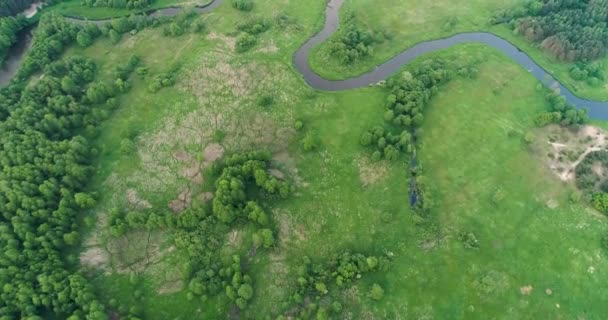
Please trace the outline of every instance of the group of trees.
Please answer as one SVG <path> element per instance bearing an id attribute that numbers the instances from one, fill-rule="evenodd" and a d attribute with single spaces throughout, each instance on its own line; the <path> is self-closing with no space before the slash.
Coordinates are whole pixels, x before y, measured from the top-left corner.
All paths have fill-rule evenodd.
<path id="1" fill-rule="evenodd" d="M 288 183 L 268 174 L 267 168 L 267 164 L 270 159 L 270 152 L 250 152 L 250 153 L 234 155 L 225 160 L 226 166 L 215 183 L 216 190 L 213 202 L 213 212 L 218 218 L 221 221 L 228 224 L 239 218 L 249 219 L 263 227 L 268 225 L 268 220 L 267 215 L 255 200 L 248 198 L 246 194 L 246 188 L 256 187 L 261 189 L 266 196 L 279 196 L 286 199 L 290 192 L 290 187 Z"/>
<path id="2" fill-rule="evenodd" d="M 603 65 L 597 62 L 593 63 L 579 62 L 570 68 L 570 74 L 571 78 L 581 81 L 586 81 L 590 85 L 595 87 L 600 85 L 605 80 L 604 69 Z"/>
<path id="3" fill-rule="evenodd" d="M 62 16 L 55 14 L 50 14 L 42 16 L 37 29 L 34 35 L 32 49 L 31 47 L 30 52 L 24 60 L 16 76 L 18 81 L 22 81 L 26 79 L 35 72 L 42 70 L 53 61 L 57 59 L 68 45 L 74 43 L 77 35 L 80 30 L 79 26 L 66 21 Z"/>
<path id="4" fill-rule="evenodd" d="M 544 126 L 548 124 L 555 123 L 565 126 L 579 125 L 587 122 L 589 118 L 587 114 L 587 110 L 583 108 L 577 110 L 574 106 L 568 103 L 565 97 L 561 96 L 556 93 L 549 93 L 546 97 L 549 106 L 549 110 L 538 115 L 535 121 L 537 125 Z"/>
<path id="5" fill-rule="evenodd" d="M 285 314 L 305 319 L 315 318 L 322 319 L 327 319 L 330 314 L 339 315 L 342 311 L 342 305 L 339 301 L 340 290 L 349 287 L 353 281 L 361 278 L 364 274 L 387 270 L 390 263 L 390 255 L 375 256 L 371 255 L 367 256 L 360 253 L 352 253 L 347 251 L 333 255 L 327 263 L 313 263 L 310 258 L 304 257 L 303 262 L 297 270 L 297 289 L 290 298 L 292 304 Z M 377 283 L 370 292 L 370 298 L 377 300 L 381 299 L 384 291 Z"/>
<path id="6" fill-rule="evenodd" d="M 105 7 L 118 8 L 137 9 L 141 9 L 149 7 L 155 0 L 83 0 L 82 3 L 87 6 L 92 7 Z"/>
<path id="7" fill-rule="evenodd" d="M 25 17 L 20 15 L 15 17 L 0 17 L 0 67 L 3 64 L 11 47 L 17 40 L 17 34 L 27 25 L 27 21 Z"/>
<path id="8" fill-rule="evenodd" d="M 386 101 L 386 109 L 384 117 L 385 126 L 377 126 L 363 133 L 360 139 L 360 143 L 365 146 L 371 146 L 376 149 L 372 154 L 372 160 L 377 161 L 383 158 L 390 160 L 396 160 L 402 152 L 409 153 L 413 152 L 413 135 L 424 119 L 423 113 L 426 105 L 439 85 L 452 77 L 452 73 L 446 63 L 439 59 L 430 59 L 408 72 L 404 72 L 401 76 L 393 77 L 386 82 L 386 86 L 390 91 Z"/>
<path id="9" fill-rule="evenodd" d="M 237 29 L 242 33 L 236 38 L 236 48 L 237 52 L 244 52 L 254 47 L 257 43 L 257 37 L 262 33 L 268 30 L 272 27 L 272 21 L 263 18 L 257 17 L 253 17 L 237 25 Z"/>
<path id="10" fill-rule="evenodd" d="M 394 160 L 398 159 L 400 152 L 412 153 L 413 149 L 411 135 L 408 129 L 403 130 L 400 134 L 394 135 L 383 127 L 381 126 L 377 126 L 367 131 L 362 134 L 360 141 L 363 146 L 372 146 L 377 149 L 372 153 L 371 158 L 374 162 L 381 160 L 381 159 Z"/>
<path id="11" fill-rule="evenodd" d="M 189 31 L 195 32 L 199 33 L 205 30 L 206 26 L 205 22 L 199 18 L 194 10 L 188 10 L 169 18 L 165 18 L 161 21 L 165 25 L 163 29 L 163 35 L 168 36 L 175 37 L 180 36 Z"/>
<path id="12" fill-rule="evenodd" d="M 341 31 L 338 38 L 331 42 L 331 54 L 344 64 L 350 64 L 373 53 L 373 45 L 375 44 L 384 42 L 389 35 L 382 32 L 376 32 L 362 29 L 355 19 L 354 15 L 349 15 L 345 20 L 343 24 L 343 31 Z"/>
<path id="13" fill-rule="evenodd" d="M 538 42 L 544 50 L 561 60 L 570 61 L 576 61 L 584 59 L 595 59 L 605 55 L 608 44 L 608 10 L 606 10 L 608 4 L 605 0 L 593 1 L 549 0 L 536 0 L 527 2 L 523 6 L 508 10 L 499 12 L 491 22 L 497 23 L 510 22 L 518 32 L 531 41 Z"/>

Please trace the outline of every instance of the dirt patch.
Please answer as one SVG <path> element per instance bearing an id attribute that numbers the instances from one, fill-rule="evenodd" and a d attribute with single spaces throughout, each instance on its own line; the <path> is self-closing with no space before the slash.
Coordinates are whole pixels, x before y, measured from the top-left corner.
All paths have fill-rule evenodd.
<path id="1" fill-rule="evenodd" d="M 128 189 L 127 192 L 127 200 L 129 204 L 139 209 L 148 209 L 152 208 L 152 206 L 147 200 L 143 199 L 140 197 L 135 189 Z"/>
<path id="2" fill-rule="evenodd" d="M 210 201 L 214 198 L 214 194 L 211 192 L 205 192 L 201 194 L 200 193 L 199 198 L 198 196 L 199 200 L 205 203 Z"/>
<path id="3" fill-rule="evenodd" d="M 217 40 L 224 44 L 225 48 L 232 52 L 235 50 L 236 46 L 236 39 L 232 37 L 225 36 L 215 32 L 210 32 L 207 37 L 208 40 Z"/>
<path id="4" fill-rule="evenodd" d="M 225 151 L 224 147 L 217 143 L 211 143 L 205 147 L 204 152 L 203 151 L 205 162 L 211 163 L 214 162 L 223 157 Z"/>
<path id="5" fill-rule="evenodd" d="M 285 176 L 283 172 L 277 169 L 270 169 L 268 173 L 278 179 L 282 179 L 281 180 L 285 178 Z"/>
<path id="6" fill-rule="evenodd" d="M 268 44 L 264 46 L 257 50 L 258 52 L 265 53 L 274 53 L 278 52 L 279 49 L 274 42 L 274 41 L 271 40 Z"/>
<path id="7" fill-rule="evenodd" d="M 592 171 L 600 177 L 603 178 L 605 177 L 604 167 L 600 161 L 595 161 L 592 166 Z"/>
<path id="8" fill-rule="evenodd" d="M 108 252 L 100 247 L 92 247 L 87 249 L 80 254 L 80 265 L 96 268 L 101 268 L 108 264 L 109 259 Z"/>
<path id="9" fill-rule="evenodd" d="M 192 197 L 190 190 L 184 190 L 178 195 L 177 199 L 174 200 L 170 202 L 168 206 L 173 212 L 178 213 L 182 212 L 184 210 L 188 207 L 189 207 L 191 203 Z"/>
<path id="10" fill-rule="evenodd" d="M 179 280 L 169 281 L 164 283 L 160 286 L 158 290 L 157 289 L 158 294 L 170 294 L 178 292 L 182 290 L 184 285 L 183 281 L 181 279 L 177 279 Z"/>
<path id="11" fill-rule="evenodd" d="M 242 233 L 238 230 L 234 230 L 230 232 L 229 232 L 227 236 L 227 243 L 228 245 L 233 247 L 238 248 L 240 247 L 243 241 Z"/>
<path id="12" fill-rule="evenodd" d="M 356 163 L 359 169 L 359 177 L 362 184 L 365 187 L 372 185 L 384 179 L 388 176 L 388 169 L 386 165 L 381 162 L 374 163 L 367 157 L 363 157 L 358 159 Z"/>
<path id="13" fill-rule="evenodd" d="M 586 156 L 592 152 L 603 150 L 608 146 L 608 134 L 599 128 L 587 125 L 576 129 L 566 128 L 556 125 L 551 125 L 541 129 L 539 136 L 540 138 L 534 147 L 538 153 L 544 155 L 546 163 L 551 170 L 560 180 L 569 182 L 574 180 L 576 167 L 584 160 Z M 601 165 L 595 169 L 604 174 Z"/>
<path id="14" fill-rule="evenodd" d="M 547 208 L 554 209 L 558 207 L 559 205 L 558 201 L 555 199 L 552 198 L 546 201 Z"/>

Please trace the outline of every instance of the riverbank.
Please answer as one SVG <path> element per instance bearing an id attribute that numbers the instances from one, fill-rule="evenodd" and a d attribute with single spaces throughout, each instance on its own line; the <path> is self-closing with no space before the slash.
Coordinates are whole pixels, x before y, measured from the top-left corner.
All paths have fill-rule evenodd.
<path id="1" fill-rule="evenodd" d="M 49 7 L 44 10 L 46 12 L 55 12 L 68 17 L 93 20 L 108 19 L 131 15 L 132 14 L 141 14 L 172 7 L 184 7 L 182 8 L 201 6 L 206 6 L 215 1 L 213 0 L 159 0 L 155 1 L 147 8 L 132 10 L 124 8 L 92 7 L 83 6 L 80 0 L 68 0 Z"/>
<path id="2" fill-rule="evenodd" d="M 476 0 L 458 4 L 455 9 L 453 1 L 441 0 L 428 3 L 409 0 L 350 0 L 345 2 L 340 14 L 343 19 L 350 13 L 355 15 L 357 22 L 363 29 L 386 32 L 391 36 L 382 43 L 373 45 L 373 54 L 349 65 L 342 65 L 331 53 L 331 41 L 337 38 L 338 34 L 333 35 L 325 42 L 314 48 L 309 61 L 312 69 L 324 78 L 334 80 L 348 79 L 371 71 L 390 60 L 401 52 L 424 42 L 468 32 L 487 32 L 495 34 L 507 40 L 525 52 L 554 77 L 558 79 L 571 91 L 581 98 L 602 101 L 608 100 L 608 81 L 597 86 L 591 86 L 584 81 L 577 81 L 570 77 L 569 70 L 575 64 L 563 62 L 549 56 L 536 45 L 529 42 L 517 35 L 506 25 L 490 25 L 489 20 L 500 9 L 523 5 L 523 0 L 500 0 L 482 1 Z M 608 73 L 608 56 L 598 60 Z"/>

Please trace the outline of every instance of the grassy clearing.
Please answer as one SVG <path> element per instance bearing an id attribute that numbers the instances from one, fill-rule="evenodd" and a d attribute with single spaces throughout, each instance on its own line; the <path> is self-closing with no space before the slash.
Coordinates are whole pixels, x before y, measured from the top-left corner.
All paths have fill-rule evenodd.
<path id="1" fill-rule="evenodd" d="M 605 83 L 595 88 L 582 81 L 576 81 L 570 77 L 569 71 L 573 64 L 561 62 L 547 55 L 536 45 L 513 33 L 511 29 L 504 25 L 492 26 L 488 24 L 488 20 L 497 10 L 520 5 L 525 2 L 521 0 L 463 1 L 454 1 L 442 0 L 430 2 L 423 2 L 407 0 L 353 0 L 345 2 L 341 14 L 343 18 L 347 11 L 354 13 L 360 23 L 369 29 L 389 32 L 394 37 L 380 45 L 374 45 L 374 54 L 351 65 L 343 65 L 331 56 L 329 42 L 323 44 L 314 49 L 309 60 L 315 72 L 329 79 L 343 79 L 355 76 L 371 70 L 406 49 L 420 42 L 439 38 L 462 32 L 487 31 L 495 33 L 515 44 L 580 97 L 598 100 L 608 100 L 608 88 Z M 608 57 L 601 59 L 608 72 Z"/>
<path id="2" fill-rule="evenodd" d="M 595 318 L 606 312 L 600 293 L 608 275 L 600 271 L 608 265 L 599 246 L 599 237 L 606 227 L 604 217 L 597 217 L 580 203 L 568 201 L 574 187 L 563 183 L 551 173 L 543 160 L 545 155 L 532 153 L 523 141 L 523 135 L 533 129 L 533 116 L 545 106 L 541 95 L 534 89 L 536 81 L 517 66 L 502 57 L 492 57 L 491 61 L 481 66 L 479 79 L 451 82 L 431 103 L 425 124 L 420 158 L 430 179 L 432 194 L 436 196 L 433 212 L 448 235 L 454 237 L 459 231 L 474 232 L 481 244 L 478 250 L 465 249 L 455 239 L 437 251 L 444 259 L 441 266 L 433 266 L 434 273 L 453 275 L 442 286 L 443 290 L 430 289 L 434 297 L 438 291 L 446 294 L 433 312 L 435 316 L 452 309 L 465 318 L 483 318 L 491 314 L 502 315 L 508 318 Z M 528 296 L 526 286 L 534 288 Z M 545 289 L 550 289 L 553 294 L 547 295 Z"/>
<path id="3" fill-rule="evenodd" d="M 89 19 L 104 19 L 125 16 L 135 13 L 139 13 L 155 9 L 159 9 L 174 6 L 184 7 L 205 5 L 211 2 L 211 0 L 155 0 L 150 7 L 143 9 L 136 9 L 132 10 L 124 8 L 94 7 L 83 6 L 80 0 L 67 0 L 56 4 L 43 10 L 43 11 L 56 12 L 63 15 L 75 17 L 79 17 Z"/>
<path id="4" fill-rule="evenodd" d="M 293 20 L 286 28 L 274 28 L 260 36 L 258 45 L 246 54 L 234 54 L 235 22 L 248 17 L 225 4 L 207 17 L 208 34 L 166 38 L 154 29 L 126 36 L 115 47 L 105 39 L 86 49 L 73 48 L 67 53 L 91 56 L 100 64 L 101 78 L 111 79 L 112 66 L 125 61 L 131 53 L 139 55 L 151 74 L 166 71 L 177 60 L 183 64 L 175 86 L 152 94 L 147 91 L 147 79 L 133 78 L 133 89 L 121 99 L 121 107 L 104 123 L 96 143 L 100 156 L 91 188 L 100 192 L 99 221 L 113 205 L 139 209 L 128 200 L 130 189 L 156 210 L 167 210 L 167 204 L 193 183 L 183 172 L 209 144 L 209 127 L 225 133 L 221 143 L 228 153 L 255 145 L 274 149 L 274 166 L 296 181 L 297 195 L 272 207 L 279 238 L 278 247 L 266 252 L 261 250 L 249 262 L 256 289 L 251 306 L 239 315 L 245 319 L 278 313 L 295 285 L 295 273 L 304 254 L 320 262 L 338 250 L 349 249 L 367 252 L 394 252 L 395 260 L 387 273 L 369 276 L 341 294 L 346 318 L 472 318 L 599 318 L 608 311 L 604 302 L 607 263 L 599 247 L 599 235 L 605 228 L 605 221 L 590 214 L 584 205 L 567 201 L 573 188 L 558 181 L 523 141 L 523 135 L 533 129 L 532 118 L 544 108 L 544 90 L 536 91 L 536 81 L 524 70 L 491 49 L 477 45 L 461 46 L 432 55 L 452 59 L 484 58 L 477 80 L 454 79 L 430 103 L 423 130 L 420 159 L 428 174 L 436 204 L 431 215 L 441 231 L 439 236 L 416 224 L 407 204 L 407 161 L 370 163 L 367 150 L 357 143 L 363 130 L 383 122 L 383 102 L 387 94 L 379 87 L 334 93 L 316 92 L 308 88 L 291 67 L 292 54 L 307 37 L 320 27 L 325 1 L 258 2 L 253 14 L 271 18 L 284 13 Z M 136 291 L 142 292 L 145 319 L 206 319 L 227 318 L 227 299 L 222 296 L 205 301 L 186 299 L 186 292 L 169 288 L 172 282 L 181 280 L 177 266 L 185 265 L 184 253 L 171 249 L 171 232 L 164 230 L 153 235 L 163 258 L 133 277 L 129 274 L 93 269 L 95 288 L 107 302 L 113 298 L 132 305 Z M 229 245 L 221 254 L 248 253 L 252 230 L 238 228 L 227 235 Z M 457 234 L 472 231 L 480 241 L 480 249 L 464 249 Z M 312 132 L 319 144 L 314 151 L 304 152 L 298 142 L 304 132 Z M 373 282 L 385 287 L 385 299 L 376 303 L 367 296 Z M 136 140 L 137 152 L 121 154 L 120 142 L 125 138 Z M 200 201 L 195 194 L 209 190 L 208 180 L 193 186 L 192 202 Z M 269 91 L 275 98 L 274 104 L 264 107 L 256 102 Z M 129 250 L 143 251 L 128 244 L 124 254 L 112 258 L 129 261 Z M 100 222 L 89 237 L 107 236 Z M 292 130 L 296 118 L 304 123 L 303 133 Z M 141 230 L 128 233 L 136 242 L 143 239 Z M 505 197 L 497 203 L 492 200 L 499 189 Z M 520 287 L 533 287 L 529 295 L 521 294 Z M 106 238 L 102 243 L 115 243 L 116 239 Z"/>

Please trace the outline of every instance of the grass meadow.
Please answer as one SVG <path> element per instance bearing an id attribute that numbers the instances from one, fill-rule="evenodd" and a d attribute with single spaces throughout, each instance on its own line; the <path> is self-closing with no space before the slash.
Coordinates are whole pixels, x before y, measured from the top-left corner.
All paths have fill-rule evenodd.
<path id="1" fill-rule="evenodd" d="M 278 230 L 278 246 L 253 256 L 250 267 L 256 290 L 251 306 L 239 315 L 247 319 L 278 315 L 295 286 L 296 272 L 304 255 L 323 262 L 335 252 L 346 249 L 372 253 L 391 252 L 395 257 L 388 272 L 368 275 L 340 294 L 348 319 L 600 319 L 607 312 L 608 261 L 600 248 L 600 237 L 606 230 L 606 221 L 580 202 L 570 202 L 573 187 L 559 181 L 522 139 L 527 132 L 534 131 L 533 117 L 545 108 L 544 91 L 526 71 L 492 49 L 479 45 L 463 45 L 430 55 L 450 59 L 480 59 L 479 74 L 475 79 L 456 78 L 441 89 L 428 106 L 418 158 L 424 167 L 434 201 L 430 221 L 437 229 L 433 231 L 412 216 L 407 201 L 407 160 L 371 163 L 368 150 L 359 145 L 361 132 L 383 121 L 385 89 L 376 87 L 333 93 L 310 90 L 292 67 L 292 53 L 322 25 L 325 0 L 308 1 L 257 1 L 253 13 L 245 14 L 232 9 L 228 1 L 204 18 L 209 29 L 203 34 L 188 34 L 175 38 L 163 37 L 160 29 L 149 29 L 134 35 L 126 35 L 116 46 L 103 38 L 87 49 L 72 48 L 65 54 L 90 56 L 100 65 L 100 78 L 111 79 L 112 66 L 126 61 L 130 54 L 138 54 L 150 74 L 142 79 L 133 76 L 133 89 L 120 98 L 120 106 L 101 127 L 95 144 L 100 153 L 90 188 L 100 193 L 96 224 L 88 236 L 114 246 L 120 243 L 108 236 L 102 223 L 106 212 L 114 206 L 133 206 L 125 195 L 134 192 L 160 212 L 184 189 L 183 165 L 173 157 L 178 150 L 198 155 L 205 151 L 210 127 L 223 132 L 222 146 L 227 153 L 254 147 L 267 147 L 274 152 L 274 165 L 295 182 L 298 191 L 288 200 L 275 202 L 270 210 Z M 167 283 L 180 281 L 179 268 L 187 262 L 179 250 L 171 251 L 171 233 L 166 231 L 154 235 L 161 253 L 153 257 L 156 263 L 133 272 L 93 268 L 93 282 L 103 300 L 133 301 L 136 290 L 142 292 L 145 319 L 204 319 L 227 318 L 228 300 L 222 296 L 204 301 L 187 299 L 185 289 L 168 290 Z M 347 73 L 317 59 L 314 66 L 326 68 L 327 74 L 343 77 L 358 73 L 416 42 L 454 32 L 480 28 L 497 4 L 477 1 L 462 7 L 445 1 L 409 6 L 413 17 L 429 17 L 415 22 L 381 10 L 391 5 L 368 6 L 372 1 L 354 0 L 346 5 L 352 10 L 371 8 L 359 16 L 370 25 L 384 16 L 390 18 L 380 27 L 410 23 L 393 40 L 394 47 L 378 50 L 368 65 L 358 65 Z M 290 18 L 287 27 L 274 27 L 259 36 L 258 44 L 246 54 L 234 52 L 235 24 L 253 15 L 271 19 L 280 14 Z M 151 94 L 147 89 L 151 75 L 167 71 L 176 61 L 181 64 L 176 85 Z M 230 233 L 224 254 L 246 253 L 252 230 L 240 226 Z M 318 147 L 305 153 L 298 143 L 305 131 L 314 135 Z M 480 243 L 477 249 L 464 248 L 458 234 L 474 233 Z M 440 22 L 450 15 L 462 16 L 454 31 L 440 29 Z M 367 295 L 373 282 L 385 288 L 385 298 L 376 302 Z M 127 138 L 135 140 L 136 151 L 121 153 L 121 141 Z M 145 233 L 133 232 L 123 248 L 135 251 L 128 241 L 141 242 Z M 255 102 L 270 92 L 275 99 L 271 106 L 260 106 Z M 192 189 L 194 193 L 211 190 L 211 182 L 204 180 Z M 125 258 L 111 256 L 118 266 L 136 252 L 124 251 Z M 305 123 L 301 132 L 292 129 L 296 119 Z M 412 30 L 436 30 L 413 36 Z M 405 1 L 391 1 L 407 8 Z M 427 6 L 442 17 L 435 18 Z"/>

